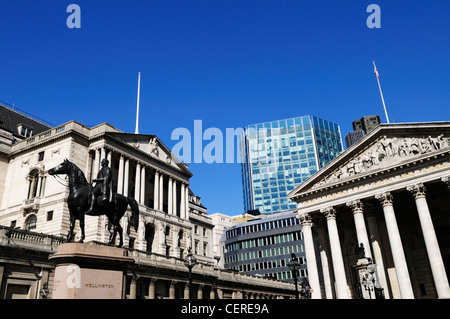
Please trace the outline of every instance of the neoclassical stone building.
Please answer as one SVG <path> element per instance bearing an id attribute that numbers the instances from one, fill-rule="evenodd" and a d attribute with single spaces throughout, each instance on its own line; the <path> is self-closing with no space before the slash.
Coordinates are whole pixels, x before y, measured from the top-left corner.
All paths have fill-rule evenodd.
<path id="1" fill-rule="evenodd" d="M 450 298 L 448 275 L 450 268 L 450 122 L 425 123 L 385 124 L 379 126 L 290 193 L 288 197 L 297 203 L 297 217 L 301 220 L 304 237 L 306 257 L 310 284 L 313 290 L 313 298 L 358 298 L 365 288 L 354 272 L 358 259 L 358 248 L 362 243 L 366 255 L 376 266 L 376 284 L 383 289 L 385 298 Z"/>
<path id="2" fill-rule="evenodd" d="M 65 176 L 50 176 L 47 171 L 67 159 L 79 167 L 90 183 L 96 176 L 102 159 L 107 158 L 113 173 L 113 187 L 116 192 L 133 198 L 139 203 L 139 226 L 137 232 L 130 224 L 130 211 L 120 220 L 124 231 L 124 245 L 136 262 L 128 270 L 127 293 L 128 298 L 188 298 L 188 271 L 182 261 L 191 247 L 199 263 L 193 270 L 194 298 L 241 298 L 245 296 L 262 297 L 291 297 L 295 290 L 291 284 L 244 275 L 216 267 L 213 249 L 213 223 L 199 197 L 194 194 L 190 188 L 189 180 L 192 175 L 187 166 L 172 155 L 169 149 L 154 135 L 125 133 L 106 123 L 93 127 L 86 127 L 75 120 L 54 128 L 44 128 L 21 138 L 13 139 L 8 132 L 0 130 L 2 137 L 9 137 L 0 141 L 0 298 L 39 298 L 39 291 L 45 283 L 52 290 L 54 267 L 48 258 L 67 235 L 69 228 L 69 215 L 67 199 L 69 193 L 68 182 Z M 86 216 L 85 225 L 86 243 L 107 243 L 110 234 L 108 221 L 105 216 Z M 75 241 L 79 238 L 79 226 L 77 220 Z"/>

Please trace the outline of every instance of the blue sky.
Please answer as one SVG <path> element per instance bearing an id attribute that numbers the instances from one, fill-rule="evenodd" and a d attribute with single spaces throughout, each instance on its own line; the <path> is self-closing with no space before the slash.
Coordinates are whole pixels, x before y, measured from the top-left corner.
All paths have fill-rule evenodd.
<path id="1" fill-rule="evenodd" d="M 215 126 L 223 131 L 256 123 L 305 115 L 314 115 L 340 124 L 342 139 L 351 128 L 351 122 L 365 115 L 377 114 L 386 122 L 372 63 L 376 61 L 390 122 L 449 121 L 450 47 L 450 2 L 446 0 L 371 1 L 355 0 L 238 0 L 145 1 L 91 0 L 16 0 L 1 2 L 0 7 L 0 99 L 57 126 L 74 119 L 90 127 L 106 121 L 123 131 L 133 133 L 135 124 L 138 71 L 142 73 L 141 84 L 139 133 L 155 134 L 171 149 L 178 141 L 171 141 L 172 131 L 181 126 L 193 131 L 195 120 L 202 120 L 203 130 Z M 189 164 L 192 174 L 191 187 L 211 213 L 239 214 L 243 212 L 240 164 Z M 66 24 L 67 6 L 73 2 L 81 7 L 81 29 L 69 29 Z M 381 28 L 371 29 L 366 26 L 367 6 L 373 2 L 381 8 Z"/>

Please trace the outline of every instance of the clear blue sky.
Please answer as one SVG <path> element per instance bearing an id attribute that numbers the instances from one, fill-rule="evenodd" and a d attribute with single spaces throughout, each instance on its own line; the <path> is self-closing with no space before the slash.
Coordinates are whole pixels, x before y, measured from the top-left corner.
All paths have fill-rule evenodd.
<path id="1" fill-rule="evenodd" d="M 0 100 L 8 103 L 56 125 L 75 120 L 89 126 L 107 122 L 126 132 L 134 133 L 137 90 L 137 73 L 142 71 L 139 133 L 156 135 L 171 149 L 178 141 L 171 141 L 171 133 L 177 126 L 192 130 L 196 119 L 203 121 L 203 130 L 213 126 L 222 129 L 243 127 L 250 124 L 305 115 L 314 115 L 340 124 L 342 137 L 351 129 L 351 122 L 365 115 L 378 114 L 386 122 L 372 63 L 375 58 L 391 122 L 449 121 L 450 81 L 450 2 L 446 0 L 371 1 L 355 0 L 185 0 L 181 1 L 69 0 L 17 0 L 0 2 Z M 239 214 L 243 212 L 240 164 L 189 164 L 192 174 L 191 187 L 211 213 Z M 68 29 L 66 7 L 73 2 L 81 7 L 81 29 Z M 381 29 L 368 29 L 366 7 L 372 3 L 379 4 L 381 11 Z"/>

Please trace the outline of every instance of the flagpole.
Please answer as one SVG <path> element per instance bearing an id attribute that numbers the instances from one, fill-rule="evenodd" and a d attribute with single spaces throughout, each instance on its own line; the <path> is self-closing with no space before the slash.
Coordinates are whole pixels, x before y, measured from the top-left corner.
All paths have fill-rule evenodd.
<path id="1" fill-rule="evenodd" d="M 376 73 L 377 79 L 377 80 L 381 97 L 383 105 L 386 118 L 388 124 L 389 124 L 389 120 L 385 104 L 384 100 L 380 83 L 379 79 L 379 75 L 375 65 L 375 63 L 373 59 L 374 71 L 375 75 Z"/>
<path id="2" fill-rule="evenodd" d="M 141 74 L 139 71 L 138 76 L 138 85 L 137 102 L 137 106 L 136 123 L 135 134 L 139 134 L 138 130 L 139 114 L 139 109 L 140 91 L 140 78 Z"/>

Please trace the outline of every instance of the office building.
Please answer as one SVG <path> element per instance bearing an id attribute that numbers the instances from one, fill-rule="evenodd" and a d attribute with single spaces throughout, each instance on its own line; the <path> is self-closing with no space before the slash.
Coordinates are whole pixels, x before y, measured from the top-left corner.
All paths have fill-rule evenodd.
<path id="1" fill-rule="evenodd" d="M 293 118 L 262 123 L 247 126 L 240 138 L 240 148 L 242 159 L 241 169 L 243 190 L 244 211 L 258 210 L 263 214 L 268 214 L 295 209 L 295 203 L 288 200 L 286 195 L 298 185 L 304 181 L 337 156 L 343 150 L 340 129 L 337 124 L 312 116 L 304 116 Z"/>
<path id="2" fill-rule="evenodd" d="M 360 119 L 356 120 L 352 122 L 353 130 L 355 131 L 359 129 L 364 130 L 365 134 L 369 133 L 381 123 L 380 117 L 377 115 L 372 115 L 368 116 L 364 116 Z"/>
<path id="3" fill-rule="evenodd" d="M 346 148 L 348 148 L 354 144 L 363 137 L 369 133 L 378 126 L 381 122 L 379 115 L 371 115 L 369 116 L 365 116 L 360 119 L 356 120 L 352 122 L 353 131 L 346 134 L 345 138 Z"/>
<path id="4" fill-rule="evenodd" d="M 306 279 L 307 274 L 301 226 L 293 211 L 288 211 L 279 213 L 255 216 L 243 222 L 236 222 L 230 227 L 225 230 L 221 240 L 223 244 L 225 268 L 259 276 L 272 278 L 285 281 L 293 281 L 292 272 L 288 266 L 292 252 L 296 255 L 301 265 L 297 275 L 299 281 Z"/>
<path id="5" fill-rule="evenodd" d="M 363 137 L 365 136 L 365 132 L 361 129 L 356 129 L 358 130 L 351 131 L 345 135 L 345 140 L 346 148 L 348 148 L 350 147 Z"/>

